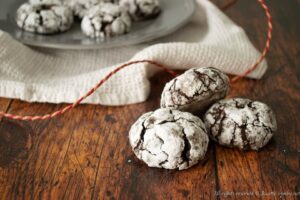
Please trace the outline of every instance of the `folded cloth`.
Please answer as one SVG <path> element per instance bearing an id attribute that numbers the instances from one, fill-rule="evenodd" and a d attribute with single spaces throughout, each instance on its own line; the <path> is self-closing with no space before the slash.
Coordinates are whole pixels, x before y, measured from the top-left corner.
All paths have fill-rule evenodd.
<path id="1" fill-rule="evenodd" d="M 105 50 L 69 50 L 34 48 L 26 46 L 15 40 L 6 33 L 0 31 L 0 97 L 21 99 L 30 102 L 70 103 L 75 101 L 103 77 L 122 63 L 132 60 L 150 59 L 164 64 L 174 69 L 180 69 L 184 70 L 193 67 L 203 67 L 212 66 L 230 74 L 241 74 L 254 63 L 260 54 L 250 42 L 242 28 L 238 26 L 226 16 L 208 0 L 196 0 L 196 12 L 189 24 L 175 33 L 166 37 L 150 43 Z M 110 105 L 125 105 L 145 101 L 150 93 L 149 77 L 155 73 L 154 67 L 150 67 L 145 64 L 138 64 L 124 69 L 114 76 L 92 95 L 83 102 L 88 103 Z M 250 74 L 249 77 L 259 79 L 266 72 L 267 66 L 265 60 L 257 70 Z"/>

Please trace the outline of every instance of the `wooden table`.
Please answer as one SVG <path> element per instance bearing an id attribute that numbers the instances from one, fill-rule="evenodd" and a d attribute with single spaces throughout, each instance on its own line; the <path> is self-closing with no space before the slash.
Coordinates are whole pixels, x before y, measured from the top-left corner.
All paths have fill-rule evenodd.
<path id="1" fill-rule="evenodd" d="M 0 121 L 0 199 L 152 199 L 281 199 L 300 199 L 300 89 L 300 28 L 299 23 L 300 17 L 299 0 L 268 0 L 274 18 L 275 32 L 271 52 L 268 57 L 269 69 L 263 79 L 259 81 L 251 80 L 243 80 L 233 85 L 230 96 L 246 97 L 265 102 L 273 108 L 277 116 L 279 129 L 271 143 L 259 152 L 244 152 L 219 146 L 211 142 L 205 162 L 185 171 L 171 171 L 149 168 L 135 158 L 128 142 L 127 136 L 130 126 L 142 113 L 156 109 L 159 105 L 159 97 L 163 86 L 162 80 L 166 81 L 171 78 L 166 75 L 160 75 L 152 80 L 153 89 L 151 96 L 147 102 L 136 105 L 120 107 L 107 107 L 91 105 L 82 105 L 60 117 L 52 120 L 39 122 L 21 122 L 4 119 Z M 265 37 L 266 27 L 262 10 L 255 1 L 239 1 L 239 3 L 225 12 L 246 30 L 251 40 L 257 47 L 262 48 Z M 42 114 L 54 111 L 65 105 L 33 104 L 26 103 L 16 100 L 0 99 L 0 109 L 14 114 Z M 222 5 L 223 0 L 215 0 L 216 5 Z"/>

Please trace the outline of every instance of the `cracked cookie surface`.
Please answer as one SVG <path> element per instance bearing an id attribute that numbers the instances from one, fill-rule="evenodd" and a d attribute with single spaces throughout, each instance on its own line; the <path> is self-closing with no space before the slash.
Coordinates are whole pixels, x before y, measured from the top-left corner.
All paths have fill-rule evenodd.
<path id="1" fill-rule="evenodd" d="M 193 112 L 202 111 L 215 102 L 219 100 L 224 98 L 227 94 L 229 90 L 229 80 L 226 74 L 222 73 L 220 70 L 210 67 L 207 68 L 191 69 L 167 83 L 163 91 L 161 98 L 161 108 L 172 108 L 177 109 L 183 111 Z"/>
<path id="2" fill-rule="evenodd" d="M 82 18 L 87 14 L 88 10 L 97 5 L 100 3 L 109 3 L 113 1 L 114 0 L 65 0 L 65 4 L 69 6 L 72 9 L 75 16 L 81 19 Z"/>
<path id="3" fill-rule="evenodd" d="M 92 38 L 102 38 L 125 34 L 130 31 L 131 25 L 131 20 L 127 12 L 117 5 L 110 3 L 101 3 L 89 10 L 87 14 L 83 18 L 81 25 L 82 30 L 85 35 Z"/>
<path id="4" fill-rule="evenodd" d="M 236 147 L 240 149 L 247 150 L 258 150 L 267 144 L 270 140 L 274 134 L 277 129 L 277 125 L 275 116 L 273 112 L 266 104 L 256 101 L 252 101 L 248 99 L 234 98 L 235 99 L 222 100 L 215 104 L 206 112 L 204 120 L 210 137 L 215 141 L 222 145 L 230 147 Z"/>
<path id="5" fill-rule="evenodd" d="M 50 34 L 67 31 L 72 26 L 73 22 L 73 14 L 70 8 L 62 5 L 42 3 L 40 4 L 32 4 L 26 3 L 21 5 L 17 11 L 16 16 L 16 21 L 18 26 L 22 29 L 31 32 L 43 34 Z"/>
<path id="6" fill-rule="evenodd" d="M 158 0 L 118 0 L 119 5 L 123 7 L 128 10 L 129 13 L 133 20 L 138 21 L 143 20 L 152 19 L 156 17 L 160 14 L 161 10 L 160 5 L 160 1 Z"/>
<path id="7" fill-rule="evenodd" d="M 186 169 L 196 164 L 203 159 L 207 150 L 209 139 L 204 124 L 201 119 L 189 113 L 179 111 L 170 109 L 158 109 L 158 110 L 144 114 L 132 126 L 129 133 L 129 137 L 130 143 L 136 156 L 150 167 L 155 167 L 169 169 L 177 169 L 181 170 Z"/>

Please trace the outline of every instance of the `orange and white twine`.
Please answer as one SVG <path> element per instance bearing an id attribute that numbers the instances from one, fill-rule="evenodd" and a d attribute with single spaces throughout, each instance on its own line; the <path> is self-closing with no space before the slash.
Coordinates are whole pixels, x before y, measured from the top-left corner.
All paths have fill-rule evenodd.
<path id="1" fill-rule="evenodd" d="M 91 95 L 99 88 L 108 80 L 114 75 L 123 69 L 132 65 L 142 63 L 147 63 L 160 68 L 172 75 L 175 76 L 178 74 L 164 65 L 155 61 L 149 60 L 139 60 L 135 61 L 129 62 L 118 67 L 108 74 L 102 79 L 91 89 L 87 93 L 81 97 L 75 102 L 72 104 L 67 106 L 60 110 L 56 111 L 52 113 L 41 116 L 23 116 L 11 114 L 4 112 L 0 112 L 0 117 L 3 117 L 15 120 L 30 121 L 45 120 L 53 118 L 63 114 L 68 111 L 72 109 L 81 103 L 85 99 Z M 273 27 L 272 24 L 272 18 L 269 9 L 264 0 L 258 0 L 265 12 L 267 18 L 267 22 L 268 28 L 267 38 L 264 49 L 260 56 L 254 64 L 246 71 L 242 74 L 235 77 L 231 80 L 232 83 L 248 75 L 255 70 L 264 59 L 269 51 L 272 38 Z"/>

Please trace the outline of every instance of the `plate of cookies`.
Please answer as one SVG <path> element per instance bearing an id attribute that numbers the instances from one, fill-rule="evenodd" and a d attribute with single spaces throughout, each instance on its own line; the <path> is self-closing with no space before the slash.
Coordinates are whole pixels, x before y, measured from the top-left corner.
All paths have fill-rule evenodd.
<path id="1" fill-rule="evenodd" d="M 0 1 L 0 29 L 7 32 L 16 39 L 27 45 L 52 48 L 71 49 L 89 49 L 110 48 L 137 44 L 150 41 L 167 35 L 177 30 L 188 22 L 194 12 L 195 8 L 194 0 L 94 0 L 8 0 L 6 1 Z"/>

